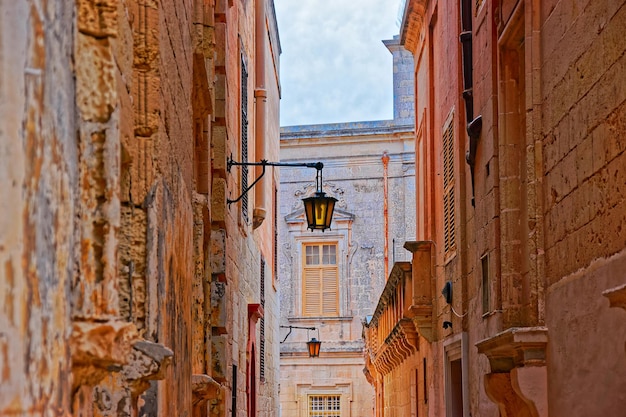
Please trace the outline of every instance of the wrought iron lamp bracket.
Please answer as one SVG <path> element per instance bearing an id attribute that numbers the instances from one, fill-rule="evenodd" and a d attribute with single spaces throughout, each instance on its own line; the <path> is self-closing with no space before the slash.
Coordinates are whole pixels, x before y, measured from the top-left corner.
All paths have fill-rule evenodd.
<path id="1" fill-rule="evenodd" d="M 258 183 L 265 174 L 267 166 L 290 167 L 302 167 L 313 168 L 317 170 L 316 179 L 316 183 L 317 193 L 322 192 L 322 170 L 324 166 L 322 162 L 308 163 L 271 162 L 263 159 L 259 162 L 243 162 L 233 161 L 232 154 L 227 160 L 227 172 L 230 173 L 232 166 L 261 166 L 262 170 L 261 174 L 244 190 L 242 192 L 240 196 L 233 200 L 227 199 L 228 205 L 239 201 Z"/>

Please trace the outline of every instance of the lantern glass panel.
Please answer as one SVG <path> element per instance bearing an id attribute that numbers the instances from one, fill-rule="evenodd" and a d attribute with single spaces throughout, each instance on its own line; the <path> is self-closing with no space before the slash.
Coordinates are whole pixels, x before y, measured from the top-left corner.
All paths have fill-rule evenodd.
<path id="1" fill-rule="evenodd" d="M 321 345 L 321 341 L 319 341 L 315 338 L 312 338 L 307 344 L 309 355 L 311 357 L 318 357 L 320 352 Z"/>

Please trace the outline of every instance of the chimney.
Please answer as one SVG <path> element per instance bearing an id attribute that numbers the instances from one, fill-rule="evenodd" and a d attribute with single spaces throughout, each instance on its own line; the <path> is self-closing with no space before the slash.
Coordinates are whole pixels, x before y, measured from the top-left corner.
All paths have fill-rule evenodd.
<path id="1" fill-rule="evenodd" d="M 413 55 L 400 44 L 399 35 L 395 35 L 392 40 L 382 40 L 384 44 L 392 54 L 393 58 L 393 86 L 394 108 L 394 120 L 395 124 L 414 124 L 415 120 L 415 100 L 414 77 L 414 64 Z"/>

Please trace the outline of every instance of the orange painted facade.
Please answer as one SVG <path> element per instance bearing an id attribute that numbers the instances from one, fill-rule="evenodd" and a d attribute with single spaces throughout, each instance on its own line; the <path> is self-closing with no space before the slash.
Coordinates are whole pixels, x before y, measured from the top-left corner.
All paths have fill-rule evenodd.
<path id="1" fill-rule="evenodd" d="M 626 325 L 624 307 L 626 274 L 626 155 L 623 137 L 626 132 L 626 45 L 618 34 L 626 23 L 626 3 L 607 1 L 554 1 L 512 0 L 446 1 L 406 0 L 400 34 L 403 45 L 414 54 L 416 87 L 416 146 L 417 240 L 404 246 L 414 254 L 411 262 L 395 264 L 372 320 L 365 326 L 367 367 L 370 381 L 376 389 L 376 416 L 566 416 L 621 415 L 626 407 L 626 398 L 620 388 L 626 381 Z"/>

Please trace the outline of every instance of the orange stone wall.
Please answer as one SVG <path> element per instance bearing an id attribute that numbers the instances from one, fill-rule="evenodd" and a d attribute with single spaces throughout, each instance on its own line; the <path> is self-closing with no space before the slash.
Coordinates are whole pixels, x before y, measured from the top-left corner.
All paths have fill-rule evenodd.
<path id="1" fill-rule="evenodd" d="M 62 2 L 32 1 L 0 5 L 0 69 L 0 191 L 2 214 L 0 228 L 0 415 L 225 415 L 230 412 L 232 389 L 238 390 L 237 415 L 247 415 L 246 386 L 247 344 L 261 335 L 249 335 L 248 304 L 259 303 L 260 254 L 267 260 L 266 281 L 266 380 L 257 391 L 260 415 L 275 415 L 277 391 L 276 296 L 272 285 L 272 221 L 266 221 L 257 232 L 238 220 L 239 209 L 226 205 L 227 193 L 237 193 L 238 184 L 226 170 L 226 154 L 237 154 L 239 141 L 239 44 L 246 45 L 250 68 L 250 113 L 254 114 L 254 2 L 200 1 L 167 2 L 123 0 Z M 278 44 L 268 53 L 268 132 L 270 158 L 278 154 Z M 271 0 L 262 12 L 269 28 L 265 44 L 270 51 L 278 39 Z M 238 386 L 232 387 L 232 362 L 239 366 Z"/>

